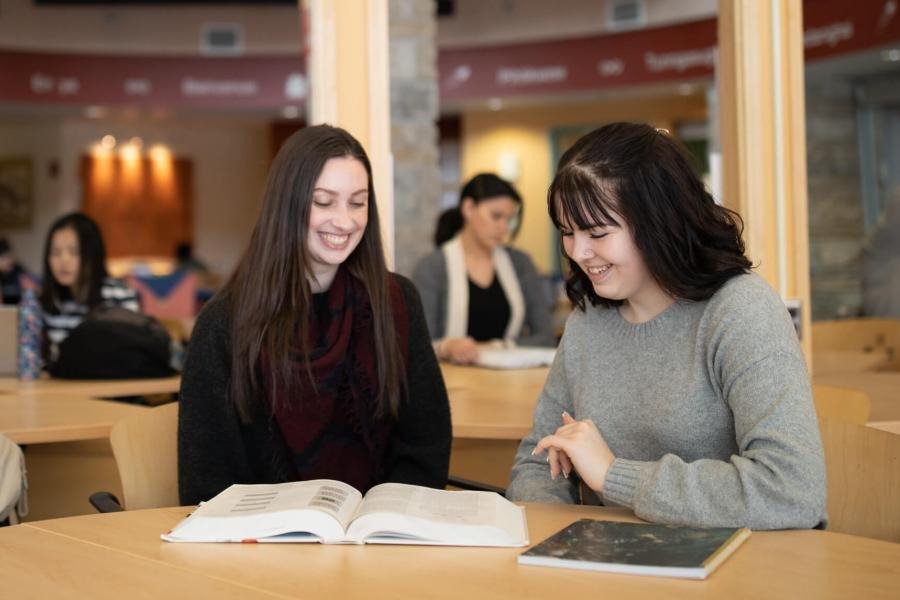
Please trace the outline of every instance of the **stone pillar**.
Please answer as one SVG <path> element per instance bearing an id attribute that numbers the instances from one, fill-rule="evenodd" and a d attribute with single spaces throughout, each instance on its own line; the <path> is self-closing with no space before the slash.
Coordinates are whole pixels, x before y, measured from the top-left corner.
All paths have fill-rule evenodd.
<path id="1" fill-rule="evenodd" d="M 436 3 L 432 0 L 389 0 L 391 131 L 392 148 L 394 163 L 395 271 L 409 276 L 418 260 L 433 249 L 432 236 L 439 211 L 441 183 L 438 162 L 438 96 Z"/>

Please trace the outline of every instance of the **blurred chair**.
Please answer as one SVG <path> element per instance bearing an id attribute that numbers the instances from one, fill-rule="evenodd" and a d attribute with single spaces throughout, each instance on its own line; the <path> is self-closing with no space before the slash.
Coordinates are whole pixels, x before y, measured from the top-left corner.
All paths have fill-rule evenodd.
<path id="1" fill-rule="evenodd" d="M 820 423 L 824 448 L 827 473 L 827 510 L 829 517 L 828 530 L 900 543 L 900 435 L 837 420 L 826 419 Z"/>
<path id="2" fill-rule="evenodd" d="M 851 319 L 813 322 L 812 327 L 813 366 L 815 373 L 854 372 L 873 370 L 900 370 L 900 319 L 868 318 Z"/>
<path id="3" fill-rule="evenodd" d="M 177 470 L 177 437 L 178 403 L 175 402 L 150 409 L 120 420 L 112 428 L 110 441 L 122 484 L 124 505 L 110 492 L 98 492 L 90 496 L 90 503 L 100 512 L 116 512 L 126 508 L 130 510 L 176 506 L 180 505 L 178 493 Z"/>
<path id="4" fill-rule="evenodd" d="M 194 318 L 196 311 L 197 274 L 184 270 L 179 270 L 169 275 L 157 276 L 146 276 L 132 275 L 128 277 L 128 283 L 140 293 L 142 311 L 146 314 L 159 318 L 180 319 Z"/>
<path id="5" fill-rule="evenodd" d="M 813 384 L 813 394 L 816 411 L 819 419 L 829 419 L 861 425 L 865 425 L 869 419 L 871 408 L 871 400 L 865 392 L 858 390 L 825 385 Z"/>

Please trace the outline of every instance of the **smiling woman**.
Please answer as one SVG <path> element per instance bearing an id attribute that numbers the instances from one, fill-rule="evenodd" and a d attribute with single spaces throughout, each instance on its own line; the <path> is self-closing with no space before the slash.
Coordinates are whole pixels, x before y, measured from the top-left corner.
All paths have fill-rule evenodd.
<path id="1" fill-rule="evenodd" d="M 369 160 L 358 141 L 342 129 L 323 125 L 305 128 L 290 137 L 276 156 L 268 177 L 261 212 L 249 245 L 231 279 L 197 318 L 184 365 L 179 416 L 179 480 L 181 501 L 187 505 L 209 499 L 233 483 L 274 483 L 313 479 L 338 479 L 364 492 L 378 483 L 399 482 L 442 488 L 446 484 L 451 436 L 449 407 L 438 364 L 431 347 L 419 297 L 409 281 L 386 270 Z"/>
<path id="2" fill-rule="evenodd" d="M 351 157 L 330 158 L 325 164 L 321 174 L 315 185 L 309 219 L 309 249 L 315 281 L 311 283 L 314 292 L 328 289 L 339 267 L 349 256 L 360 242 L 368 222 L 368 173 L 360 161 Z"/>
<path id="3" fill-rule="evenodd" d="M 819 525 L 825 517 L 825 478 L 823 452 L 806 367 L 788 311 L 776 293 L 751 270 L 741 239 L 739 217 L 716 204 L 694 173 L 685 150 L 666 134 L 643 124 L 615 123 L 586 134 L 563 155 L 548 193 L 550 216 L 560 231 L 571 271 L 565 288 L 576 309 L 570 317 L 535 412 L 533 429 L 519 447 L 507 495 L 517 501 L 595 501 L 631 507 L 637 516 L 650 521 L 706 527 L 807 528 Z"/>

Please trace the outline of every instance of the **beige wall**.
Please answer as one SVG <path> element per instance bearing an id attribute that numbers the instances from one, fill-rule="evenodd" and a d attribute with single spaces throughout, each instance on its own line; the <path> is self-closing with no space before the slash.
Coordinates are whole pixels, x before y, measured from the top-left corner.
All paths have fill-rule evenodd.
<path id="1" fill-rule="evenodd" d="M 500 154 L 507 153 L 517 156 L 519 177 L 514 183 L 523 198 L 526 217 L 515 245 L 530 253 L 538 269 L 546 274 L 550 271 L 555 248 L 551 247 L 552 226 L 546 210 L 546 193 L 554 170 L 551 131 L 555 128 L 568 126 L 597 125 L 620 120 L 641 121 L 672 129 L 678 121 L 697 121 L 706 119 L 705 98 L 701 95 L 694 95 L 587 102 L 574 104 L 550 104 L 534 107 L 496 111 L 472 111 L 462 114 L 461 177 L 463 181 L 481 171 L 499 171 Z"/>
<path id="2" fill-rule="evenodd" d="M 38 119 L 19 118 L 11 119 L 0 117 L 0 157 L 9 158 L 31 158 L 33 173 L 32 192 L 33 207 L 31 228 L 0 228 L 0 235 L 8 238 L 21 262 L 32 272 L 41 272 L 41 266 L 43 235 L 52 221 L 60 212 L 60 181 L 50 175 L 51 166 L 57 158 L 60 141 L 60 122 L 55 119 L 42 118 Z"/>
<path id="3" fill-rule="evenodd" d="M 302 51 L 302 38 L 299 9 L 294 5 L 265 5 L 250 7 L 218 5 L 100 7 L 96 6 L 63 7 L 57 6 L 35 6 L 31 0 L 3 0 L 0 4 L 0 48 L 38 51 L 173 54 L 198 53 L 201 26 L 206 23 L 242 23 L 244 28 L 246 54 L 286 53 Z"/>
<path id="4" fill-rule="evenodd" d="M 249 240 L 256 216 L 268 163 L 269 131 L 266 122 L 243 122 L 232 120 L 171 120 L 160 122 L 145 120 L 130 122 L 101 121 L 68 118 L 59 120 L 38 119 L 10 122 L 0 121 L 0 154 L 7 156 L 23 155 L 33 157 L 35 170 L 35 216 L 31 228 L 0 231 L 10 237 L 19 255 L 29 268 L 39 270 L 44 236 L 49 224 L 57 215 L 80 208 L 79 162 L 82 155 L 107 132 L 123 142 L 133 136 L 140 136 L 146 145 L 165 142 L 176 156 L 192 159 L 194 164 L 194 238 L 196 254 L 218 272 L 225 274 L 233 268 Z M 50 176 L 49 163 L 56 160 L 60 168 L 56 179 Z"/>

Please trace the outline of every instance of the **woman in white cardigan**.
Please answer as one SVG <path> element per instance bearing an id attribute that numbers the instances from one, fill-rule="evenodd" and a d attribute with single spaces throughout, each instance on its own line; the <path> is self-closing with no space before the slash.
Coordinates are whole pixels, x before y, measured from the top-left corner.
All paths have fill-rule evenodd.
<path id="1" fill-rule="evenodd" d="M 521 218 L 522 202 L 518 192 L 507 182 L 493 174 L 478 174 L 463 187 L 459 206 L 441 216 L 435 241 L 439 248 L 423 259 L 415 269 L 413 279 L 421 295 L 426 318 L 437 355 L 441 359 L 464 364 L 474 363 L 478 358 L 478 344 L 497 340 L 524 345 L 554 346 L 555 340 L 552 324 L 552 304 L 547 286 L 537 273 L 528 255 L 504 245 L 510 234 L 514 236 Z"/>

